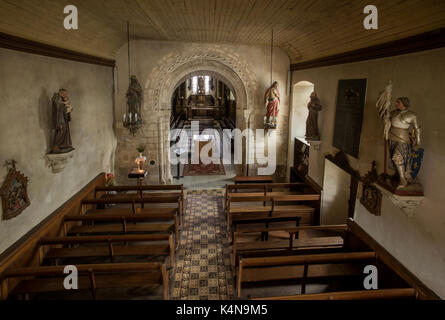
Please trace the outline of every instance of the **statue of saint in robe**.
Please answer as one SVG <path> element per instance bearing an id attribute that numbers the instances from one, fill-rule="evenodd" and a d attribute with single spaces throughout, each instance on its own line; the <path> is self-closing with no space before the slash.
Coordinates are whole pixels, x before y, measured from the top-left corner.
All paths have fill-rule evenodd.
<path id="1" fill-rule="evenodd" d="M 71 103 L 68 98 L 66 89 L 60 89 L 59 92 L 54 94 L 52 100 L 52 111 L 54 127 L 55 131 L 53 139 L 52 148 L 51 153 L 66 153 L 74 150 L 71 139 L 70 132 L 69 122 L 71 121 L 71 114 L 72 110 Z"/>
<path id="2" fill-rule="evenodd" d="M 130 79 L 130 84 L 126 94 L 127 100 L 128 111 L 131 115 L 130 117 L 130 121 L 132 120 L 136 120 L 136 122 L 143 119 L 141 117 L 142 94 L 142 88 L 137 79 L 136 76 L 132 75 Z"/>
<path id="3" fill-rule="evenodd" d="M 318 112 L 321 111 L 322 107 L 320 103 L 320 101 L 315 92 L 312 92 L 310 97 L 310 101 L 307 106 L 309 111 L 309 112 L 306 123 L 306 132 L 305 134 L 306 140 L 311 141 L 318 141 L 320 140 L 320 136 L 318 126 Z"/>

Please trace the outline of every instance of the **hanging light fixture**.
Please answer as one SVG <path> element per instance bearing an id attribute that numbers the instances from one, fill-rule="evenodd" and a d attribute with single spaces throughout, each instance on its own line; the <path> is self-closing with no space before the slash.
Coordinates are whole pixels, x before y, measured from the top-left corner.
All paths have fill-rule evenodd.
<path id="1" fill-rule="evenodd" d="M 126 94 L 127 103 L 126 107 L 126 111 L 123 116 L 123 123 L 124 127 L 128 128 L 131 133 L 135 135 L 139 128 L 141 128 L 143 123 L 141 112 L 142 98 L 142 88 L 139 83 L 135 75 L 131 75 L 130 50 L 130 32 L 129 28 L 130 23 L 127 20 L 127 29 L 128 51 L 128 67 L 129 87 Z"/>

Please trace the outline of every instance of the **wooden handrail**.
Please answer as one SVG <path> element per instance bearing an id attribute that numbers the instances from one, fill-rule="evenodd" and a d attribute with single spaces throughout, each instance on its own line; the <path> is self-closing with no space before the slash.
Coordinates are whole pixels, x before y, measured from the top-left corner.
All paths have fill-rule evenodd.
<path id="1" fill-rule="evenodd" d="M 103 186 L 97 187 L 94 189 L 97 191 L 137 191 L 141 190 L 146 191 L 153 191 L 157 190 L 161 191 L 166 190 L 183 190 L 183 186 L 182 184 L 180 185 L 157 185 L 127 186 L 107 186 L 101 187 Z"/>
<path id="2" fill-rule="evenodd" d="M 352 261 L 356 261 L 372 259 L 376 258 L 375 252 L 348 252 L 346 253 L 337 253 L 317 254 L 309 255 L 287 256 L 268 257 L 250 258 L 241 258 L 240 262 L 241 261 L 244 267 L 264 267 L 269 266 L 292 265 L 312 264 L 319 263 L 336 263 Z"/>
<path id="3" fill-rule="evenodd" d="M 299 183 L 276 183 L 250 184 L 239 184 L 235 185 L 229 184 L 226 185 L 228 190 L 239 189 L 260 189 L 265 187 L 270 188 L 282 188 L 299 187 L 303 187 L 305 186 L 310 187 L 310 185 L 306 183 L 302 182 L 297 182 Z"/>
<path id="4" fill-rule="evenodd" d="M 86 199 L 82 200 L 82 204 L 84 205 L 89 204 L 112 204 L 117 203 L 121 204 L 142 203 L 157 203 L 155 202 L 164 203 L 176 203 L 181 197 L 177 195 L 172 194 L 171 196 L 156 197 L 146 198 L 148 197 L 140 198 L 130 198 L 124 199 L 126 198 L 106 199 Z"/>
<path id="5" fill-rule="evenodd" d="M 149 214 L 143 213 L 145 214 L 139 214 L 135 215 L 131 214 L 124 215 L 112 214 L 98 214 L 76 215 L 68 215 L 63 218 L 64 221 L 114 221 L 118 220 L 119 221 L 123 219 L 123 218 L 130 221 L 137 221 L 163 219 L 174 219 L 176 213 L 157 213 Z"/>
<path id="6" fill-rule="evenodd" d="M 256 196 L 250 197 L 246 196 L 242 196 L 242 194 L 234 195 L 229 194 L 228 198 L 229 202 L 256 202 L 273 201 L 277 202 L 294 201 L 315 201 L 320 199 L 320 194 L 301 194 L 289 195 L 271 196 L 265 195 L 267 196 Z"/>
<path id="7" fill-rule="evenodd" d="M 39 244 L 43 245 L 68 244 L 73 243 L 86 243 L 109 242 L 117 242 L 124 241 L 128 242 L 139 241 L 155 241 L 168 240 L 172 235 L 164 234 L 136 234 L 132 235 L 116 235 L 82 236 L 71 236 L 50 238 L 50 237 L 41 239 Z"/>
<path id="8" fill-rule="evenodd" d="M 397 288 L 395 289 L 386 289 L 370 290 L 350 291 L 330 292 L 326 293 L 308 294 L 302 294 L 290 296 L 281 296 L 275 297 L 257 298 L 252 300 L 364 300 L 385 299 L 410 298 L 416 298 L 417 293 L 415 289 L 411 288 Z"/>
<path id="9" fill-rule="evenodd" d="M 280 227 L 270 228 L 258 228 L 246 230 L 243 230 L 235 231 L 236 234 L 251 233 L 267 232 L 282 231 L 290 233 L 294 233 L 305 230 L 313 230 L 317 231 L 332 230 L 346 231 L 348 229 L 347 225 L 323 225 L 321 226 L 303 226 L 288 228 L 290 227 L 286 227 L 278 228 Z"/>
<path id="10" fill-rule="evenodd" d="M 80 273 L 88 273 L 89 270 L 93 270 L 96 272 L 113 272 L 136 271 L 140 271 L 161 269 L 162 263 L 156 262 L 144 262 L 142 263 L 125 263 L 103 264 L 98 264 L 76 265 L 77 271 Z M 64 271 L 65 266 L 45 266 L 24 268 L 20 268 L 11 270 L 7 270 L 2 274 L 2 278 L 10 278 L 17 277 L 34 276 L 57 275 L 64 275 L 63 271 Z"/>

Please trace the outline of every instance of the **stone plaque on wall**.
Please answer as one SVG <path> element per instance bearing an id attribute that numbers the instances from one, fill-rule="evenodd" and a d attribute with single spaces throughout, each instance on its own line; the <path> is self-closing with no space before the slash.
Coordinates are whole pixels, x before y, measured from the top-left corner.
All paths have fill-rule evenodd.
<path id="1" fill-rule="evenodd" d="M 334 129 L 334 138 L 333 145 L 337 148 L 354 157 L 358 158 L 364 106 L 365 100 L 367 79 L 350 79 L 348 80 L 339 80 Z"/>

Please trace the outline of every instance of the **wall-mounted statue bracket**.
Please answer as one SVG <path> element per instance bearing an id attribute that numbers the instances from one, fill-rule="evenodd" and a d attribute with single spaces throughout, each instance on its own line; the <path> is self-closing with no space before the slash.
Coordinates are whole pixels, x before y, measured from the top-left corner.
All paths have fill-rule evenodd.
<path id="1" fill-rule="evenodd" d="M 422 203 L 425 198 L 424 196 L 411 196 L 407 195 L 401 196 L 393 193 L 376 183 L 376 187 L 382 192 L 382 194 L 386 197 L 390 199 L 392 203 L 403 211 L 408 217 L 412 217 L 416 213 L 417 209 Z"/>
<path id="2" fill-rule="evenodd" d="M 73 158 L 75 151 L 76 150 L 74 150 L 67 153 L 55 154 L 57 153 L 50 153 L 46 155 L 47 163 L 48 161 L 48 166 L 52 168 L 53 173 L 58 173 L 64 170 L 64 169 L 68 163 L 69 159 Z"/>

